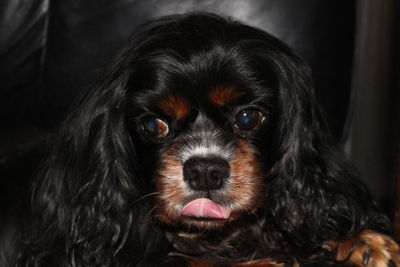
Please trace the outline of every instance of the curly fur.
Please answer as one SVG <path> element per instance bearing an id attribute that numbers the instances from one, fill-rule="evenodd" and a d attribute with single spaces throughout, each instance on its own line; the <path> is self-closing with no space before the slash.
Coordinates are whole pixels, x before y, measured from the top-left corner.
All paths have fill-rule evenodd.
<path id="1" fill-rule="evenodd" d="M 32 218 L 23 226 L 18 247 L 14 255 L 18 266 L 158 266 L 177 266 L 185 262 L 180 258 L 168 257 L 173 253 L 179 253 L 213 262 L 237 262 L 266 257 L 288 262 L 295 258 L 301 263 L 311 263 L 335 258 L 321 245 L 328 240 L 342 240 L 356 235 L 366 229 L 387 233 L 389 228 L 389 221 L 376 207 L 368 191 L 331 137 L 314 95 L 310 70 L 306 63 L 282 42 L 260 30 L 220 16 L 199 13 L 164 17 L 146 24 L 127 47 L 109 64 L 98 80 L 78 101 L 49 145 L 49 150 L 34 181 L 31 194 Z M 170 224 L 159 221 L 155 215 L 154 201 L 157 195 L 152 182 L 159 151 L 164 144 L 142 138 L 137 131 L 137 114 L 142 112 L 142 104 L 156 92 L 180 92 L 217 86 L 221 83 L 245 87 L 249 98 L 268 108 L 269 120 L 268 128 L 256 136 L 240 136 L 258 149 L 262 165 L 263 199 L 255 214 L 243 215 L 241 219 L 210 231 L 200 230 L 180 223 Z"/>

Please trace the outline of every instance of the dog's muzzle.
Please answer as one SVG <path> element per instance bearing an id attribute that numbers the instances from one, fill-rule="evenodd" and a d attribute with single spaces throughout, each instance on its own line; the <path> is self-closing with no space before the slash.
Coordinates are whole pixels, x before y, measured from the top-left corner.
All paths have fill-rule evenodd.
<path id="1" fill-rule="evenodd" d="M 202 157 L 190 157 L 183 165 L 183 178 L 185 182 L 190 188 L 192 190 L 206 192 L 208 193 L 212 191 L 221 189 L 229 178 L 230 174 L 230 166 L 227 160 L 216 156 Z M 181 214 L 183 216 L 220 219 L 224 219 L 229 218 L 230 212 L 228 209 L 218 204 L 207 198 L 199 198 L 190 202 L 182 209 Z"/>

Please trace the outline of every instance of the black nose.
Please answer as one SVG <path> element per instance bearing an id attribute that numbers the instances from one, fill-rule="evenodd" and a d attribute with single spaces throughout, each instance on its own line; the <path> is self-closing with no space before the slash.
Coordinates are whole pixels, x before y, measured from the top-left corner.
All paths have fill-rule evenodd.
<path id="1" fill-rule="evenodd" d="M 220 189 L 223 185 L 225 181 L 229 176 L 230 172 L 230 167 L 229 163 L 225 160 L 221 158 L 215 157 L 192 157 L 185 162 L 183 166 L 183 173 L 185 182 L 194 190 L 205 191 Z"/>

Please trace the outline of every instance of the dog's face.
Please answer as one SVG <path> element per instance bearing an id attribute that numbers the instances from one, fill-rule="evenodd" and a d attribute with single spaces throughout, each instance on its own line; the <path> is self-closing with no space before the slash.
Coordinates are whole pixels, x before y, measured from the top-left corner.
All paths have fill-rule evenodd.
<path id="1" fill-rule="evenodd" d="M 200 15 L 183 17 L 179 23 L 168 18 L 158 21 L 136 37 L 133 43 L 122 53 L 118 66 L 126 75 L 118 74 L 118 68 L 113 75 L 125 77 L 123 93 L 126 124 L 137 156 L 136 161 L 145 190 L 146 199 L 152 198 L 154 207 L 151 213 L 166 224 L 195 226 L 202 229 L 218 227 L 256 213 L 260 207 L 265 207 L 266 192 L 271 189 L 267 183 L 274 170 L 279 170 L 289 177 L 297 171 L 302 147 L 313 137 L 307 129 L 314 127 L 312 119 L 315 115 L 308 67 L 284 44 L 270 35 L 258 29 L 218 17 Z M 308 140 L 302 143 L 297 141 Z"/>
<path id="2" fill-rule="evenodd" d="M 243 88 L 235 84 L 217 84 L 185 92 L 172 90 L 151 93 L 151 99 L 141 104 L 144 109 L 135 120 L 138 137 L 145 143 L 141 153 L 147 161 L 146 167 L 152 174 L 150 178 L 154 183 L 156 192 L 155 201 L 157 217 L 167 223 L 179 222 L 209 227 L 226 223 L 244 215 L 253 214 L 263 202 L 263 185 L 262 156 L 258 147 L 261 139 L 268 127 L 270 113 L 267 107 L 248 95 L 249 88 Z"/>
<path id="3" fill-rule="evenodd" d="M 131 82 L 127 117 L 147 182 L 152 184 L 156 218 L 168 224 L 187 224 L 199 227 L 213 228 L 255 213 L 264 201 L 264 183 L 268 143 L 267 138 L 271 136 L 274 112 L 274 92 L 271 86 L 274 82 L 264 73 L 265 69 L 258 69 L 256 58 L 248 54 L 245 46 L 220 43 L 210 44 L 209 40 L 190 37 L 195 40 L 169 41 L 170 49 L 164 49 L 162 42 L 156 42 L 154 48 L 142 54 L 141 64 L 137 67 L 141 76 L 131 81 L 142 80 L 138 83 Z"/>

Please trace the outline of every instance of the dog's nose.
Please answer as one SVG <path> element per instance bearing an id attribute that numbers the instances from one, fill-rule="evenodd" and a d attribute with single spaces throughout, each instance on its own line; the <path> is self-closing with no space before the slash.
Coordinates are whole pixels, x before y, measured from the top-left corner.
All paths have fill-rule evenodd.
<path id="1" fill-rule="evenodd" d="M 183 173 L 185 182 L 194 190 L 205 191 L 220 189 L 223 185 L 226 180 L 229 176 L 230 172 L 230 166 L 228 162 L 224 159 L 216 157 L 191 157 L 184 163 L 183 168 Z"/>

